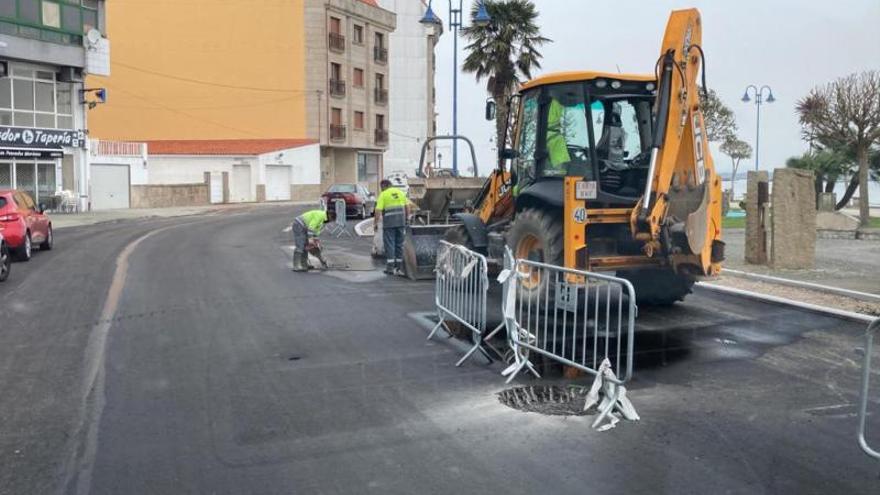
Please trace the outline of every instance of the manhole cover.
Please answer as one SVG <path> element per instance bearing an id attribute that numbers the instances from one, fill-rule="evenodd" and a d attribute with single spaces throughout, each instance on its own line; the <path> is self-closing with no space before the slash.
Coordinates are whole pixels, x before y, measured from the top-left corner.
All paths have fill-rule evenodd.
<path id="1" fill-rule="evenodd" d="M 585 399 L 589 389 L 585 387 L 572 385 L 542 385 L 538 386 L 525 386 L 508 389 L 497 394 L 500 402 L 514 409 L 526 412 L 533 412 L 547 415 L 578 416 L 590 414 L 594 409 L 584 411 Z"/>

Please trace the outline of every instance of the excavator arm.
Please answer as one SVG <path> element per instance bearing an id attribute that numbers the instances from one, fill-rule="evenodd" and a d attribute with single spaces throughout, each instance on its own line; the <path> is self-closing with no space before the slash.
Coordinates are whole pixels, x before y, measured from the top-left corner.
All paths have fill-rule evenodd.
<path id="1" fill-rule="evenodd" d="M 713 275 L 719 271 L 723 245 L 720 240 L 721 183 L 714 169 L 704 125 L 697 80 L 704 62 L 701 45 L 701 17 L 696 9 L 674 11 L 670 16 L 656 69 L 659 81 L 655 110 L 654 131 L 647 182 L 643 196 L 632 212 L 630 224 L 634 238 L 642 243 L 643 250 L 648 257 L 667 256 L 675 270 L 696 276 Z"/>

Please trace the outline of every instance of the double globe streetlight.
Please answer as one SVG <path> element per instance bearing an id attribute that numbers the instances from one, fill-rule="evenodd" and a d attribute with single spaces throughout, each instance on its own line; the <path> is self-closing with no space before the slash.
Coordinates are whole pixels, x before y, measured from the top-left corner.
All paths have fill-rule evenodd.
<path id="1" fill-rule="evenodd" d="M 458 0 L 458 8 L 453 8 L 453 0 L 448 0 L 449 8 L 449 26 L 453 32 L 454 43 L 453 50 L 453 135 L 458 136 L 457 117 L 457 86 L 458 64 L 457 60 L 458 38 L 458 29 L 463 27 L 462 19 L 463 5 L 463 0 Z M 478 6 L 477 12 L 473 19 L 474 26 L 486 26 L 491 22 L 491 18 L 485 6 L 484 2 L 480 0 Z M 432 1 L 429 0 L 429 5 L 420 23 L 427 25 L 442 25 L 442 21 L 437 17 L 432 8 Z M 458 176 L 458 166 L 457 139 L 453 139 L 452 172 L 454 176 Z"/>
<path id="2" fill-rule="evenodd" d="M 755 171 L 759 170 L 759 151 L 760 129 L 760 111 L 762 103 L 766 101 L 766 103 L 773 103 L 775 99 L 773 95 L 772 90 L 769 86 L 764 85 L 759 88 L 754 85 L 748 85 L 742 98 L 743 102 L 747 103 L 751 101 L 750 90 L 753 94 L 757 111 L 756 130 L 755 153 Z M 764 100 L 764 93 L 765 89 L 767 92 L 766 100 Z"/>

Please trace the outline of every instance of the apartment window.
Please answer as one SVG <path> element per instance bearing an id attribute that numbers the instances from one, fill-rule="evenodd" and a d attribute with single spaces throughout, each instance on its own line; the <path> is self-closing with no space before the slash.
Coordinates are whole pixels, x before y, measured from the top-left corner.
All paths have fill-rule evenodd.
<path id="1" fill-rule="evenodd" d="M 345 82 L 342 78 L 342 68 L 340 64 L 336 63 L 331 63 L 330 76 L 330 93 L 334 96 L 345 96 Z"/>
<path id="2" fill-rule="evenodd" d="M 385 46 L 385 41 L 384 34 L 376 32 L 374 40 L 374 60 L 379 63 L 387 63 L 388 52 Z"/>
<path id="3" fill-rule="evenodd" d="M 354 68 L 353 73 L 353 86 L 361 88 L 364 87 L 364 70 L 359 68 Z"/>
<path id="4" fill-rule="evenodd" d="M 357 130 L 364 130 L 364 112 L 360 111 L 354 111 L 354 128 Z"/>
<path id="5" fill-rule="evenodd" d="M 353 30 L 353 43 L 360 45 L 364 45 L 364 30 L 363 26 L 354 23 Z"/>
<path id="6" fill-rule="evenodd" d="M 376 104 L 383 105 L 387 104 L 388 98 L 388 92 L 385 88 L 384 80 L 384 75 L 376 73 L 375 77 L 374 98 Z"/>
<path id="7" fill-rule="evenodd" d="M 334 141 L 341 141 L 345 140 L 346 134 L 346 129 L 342 122 L 342 109 L 338 108 L 331 108 L 330 123 L 330 139 Z"/>
<path id="8" fill-rule="evenodd" d="M 380 114 L 376 114 L 376 129 L 385 129 L 385 116 Z"/>
<path id="9" fill-rule="evenodd" d="M 342 34 L 341 27 L 341 19 L 334 17 L 330 17 L 330 32 L 328 36 L 329 49 L 336 52 L 343 52 L 345 49 L 345 38 Z"/>
<path id="10" fill-rule="evenodd" d="M 61 5 L 57 3 L 49 1 L 42 1 L 42 23 L 44 26 L 56 28 L 61 28 Z"/>
<path id="11" fill-rule="evenodd" d="M 341 125 L 342 123 L 342 109 L 338 108 L 332 108 L 331 111 L 331 124 L 337 125 Z"/>
<path id="12" fill-rule="evenodd" d="M 377 73 L 375 76 L 375 87 L 378 89 L 384 89 L 384 74 Z"/>

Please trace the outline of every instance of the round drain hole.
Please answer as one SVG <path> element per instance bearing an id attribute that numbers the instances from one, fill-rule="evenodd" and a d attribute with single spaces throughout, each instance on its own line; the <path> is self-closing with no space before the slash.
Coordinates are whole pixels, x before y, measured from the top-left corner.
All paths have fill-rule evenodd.
<path id="1" fill-rule="evenodd" d="M 497 394 L 501 403 L 516 410 L 556 416 L 580 416 L 593 413 L 595 408 L 584 412 L 584 407 L 586 396 L 589 391 L 588 387 L 569 385 L 540 385 L 538 386 L 524 386 L 507 389 Z"/>

